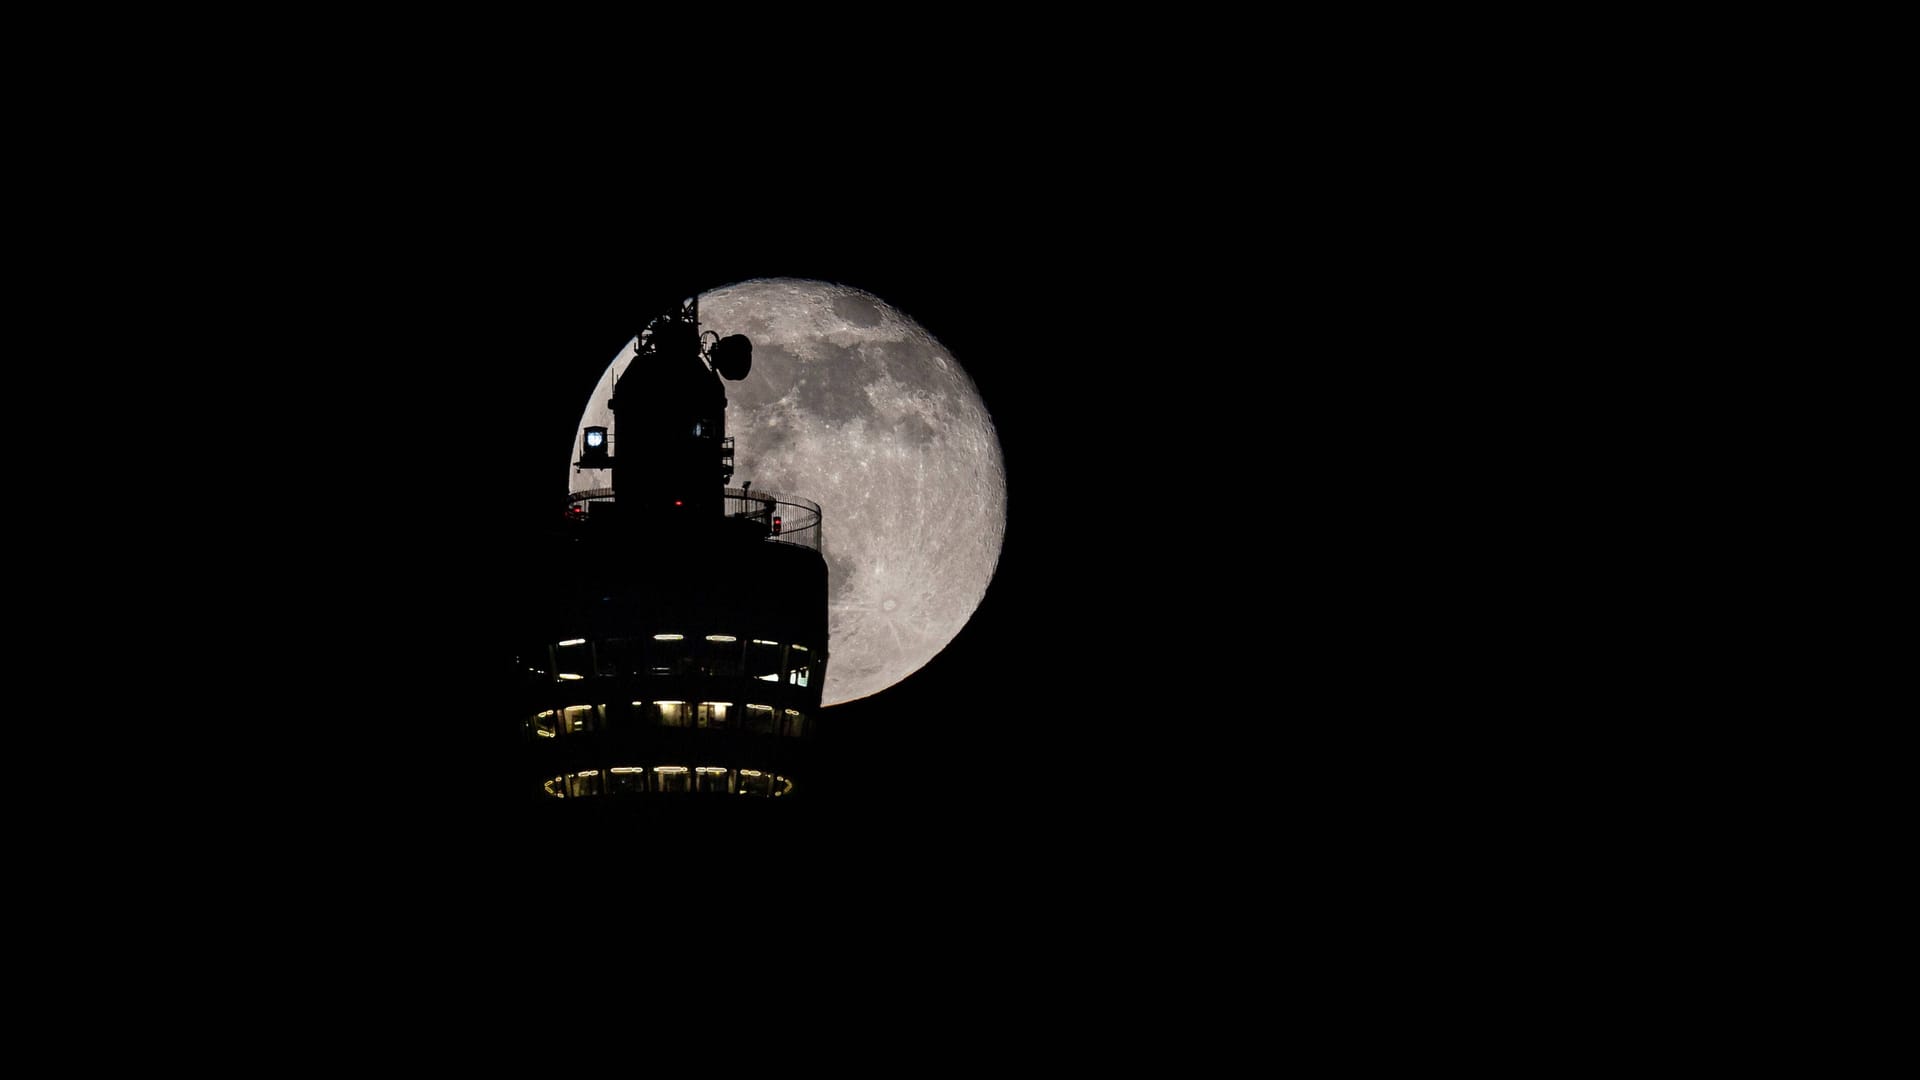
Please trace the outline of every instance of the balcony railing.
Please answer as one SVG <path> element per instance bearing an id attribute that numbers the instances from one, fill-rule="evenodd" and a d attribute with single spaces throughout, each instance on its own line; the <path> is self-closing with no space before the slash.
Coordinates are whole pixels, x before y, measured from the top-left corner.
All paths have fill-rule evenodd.
<path id="1" fill-rule="evenodd" d="M 818 504 L 803 498 L 728 487 L 723 490 L 723 513 L 727 519 L 750 523 L 760 530 L 763 539 L 808 548 L 817 552 L 821 550 L 822 510 Z M 613 488 L 594 488 L 571 493 L 568 502 L 568 514 L 586 516 L 590 504 L 613 501 Z"/>

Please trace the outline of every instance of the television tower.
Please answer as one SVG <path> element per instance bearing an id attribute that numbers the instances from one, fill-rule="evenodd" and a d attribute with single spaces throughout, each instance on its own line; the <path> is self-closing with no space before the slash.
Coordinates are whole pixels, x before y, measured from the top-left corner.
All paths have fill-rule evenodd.
<path id="1" fill-rule="evenodd" d="M 636 807 L 808 799 L 811 753 L 828 659 L 827 568 L 821 553 L 820 506 L 802 498 L 728 486 L 735 471 L 733 440 L 725 434 L 726 380 L 743 380 L 752 368 L 749 339 L 699 331 L 697 297 L 651 320 L 638 339 L 635 355 L 614 386 L 614 429 L 587 428 L 575 467 L 605 471 L 609 484 L 572 494 L 555 530 L 550 579 L 539 587 L 548 600 L 537 635 L 520 649 L 526 795 L 542 805 Z"/>

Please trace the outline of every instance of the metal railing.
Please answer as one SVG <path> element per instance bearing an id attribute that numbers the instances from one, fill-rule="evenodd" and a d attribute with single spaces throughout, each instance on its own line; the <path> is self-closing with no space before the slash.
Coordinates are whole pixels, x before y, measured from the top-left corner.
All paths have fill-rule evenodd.
<path id="1" fill-rule="evenodd" d="M 723 513 L 727 519 L 751 522 L 761 529 L 765 540 L 808 548 L 817 552 L 821 550 L 822 510 L 818 504 L 804 498 L 728 487 L 723 490 Z M 568 513 L 583 513 L 589 503 L 613 501 L 613 488 L 588 489 L 572 493 L 568 501 Z"/>

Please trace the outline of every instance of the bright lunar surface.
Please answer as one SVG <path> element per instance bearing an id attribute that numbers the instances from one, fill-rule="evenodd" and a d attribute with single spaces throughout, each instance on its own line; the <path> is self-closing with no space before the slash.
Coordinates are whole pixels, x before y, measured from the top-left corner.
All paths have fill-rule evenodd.
<path id="1" fill-rule="evenodd" d="M 829 572 L 830 653 L 822 703 L 832 705 L 866 697 L 894 685 L 927 663 L 959 633 L 982 599 L 998 562 L 1005 531 L 1005 470 L 994 426 L 971 379 L 938 342 L 904 314 L 863 290 L 811 280 L 757 279 L 720 288 L 699 297 L 700 328 L 725 336 L 743 332 L 753 343 L 751 372 L 744 381 L 723 383 L 729 400 L 725 431 L 736 439 L 734 487 L 751 480 L 754 493 L 801 496 L 822 505 L 822 545 Z M 635 353 L 630 341 L 602 375 L 580 424 L 618 428 L 607 405 L 615 382 Z M 610 484 L 610 471 L 575 469 L 568 465 L 573 492 Z M 577 436 L 569 449 L 569 462 L 581 444 Z"/>

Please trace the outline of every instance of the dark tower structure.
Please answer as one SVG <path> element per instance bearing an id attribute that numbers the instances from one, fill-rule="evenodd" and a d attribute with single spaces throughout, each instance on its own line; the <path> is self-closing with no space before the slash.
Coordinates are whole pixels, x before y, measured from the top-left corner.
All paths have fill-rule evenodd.
<path id="1" fill-rule="evenodd" d="M 821 508 L 802 498 L 727 486 L 734 474 L 733 441 L 725 435 L 726 380 L 742 380 L 752 366 L 749 340 L 700 332 L 696 299 L 651 320 L 613 391 L 614 428 L 585 431 L 576 467 L 603 471 L 610 483 L 572 495 L 554 534 L 541 633 L 521 648 L 526 795 L 541 804 L 657 807 L 808 798 L 811 749 L 827 662 L 827 570 L 820 551 Z"/>

